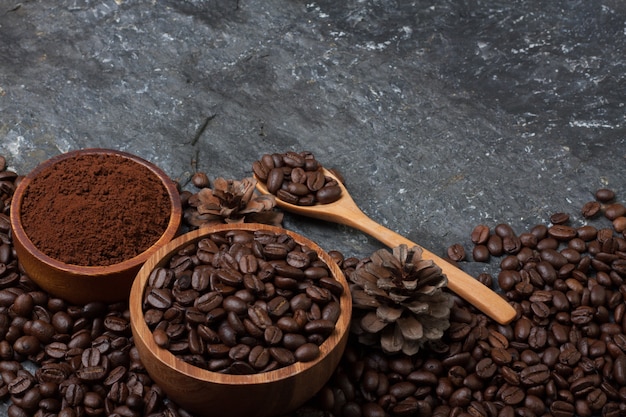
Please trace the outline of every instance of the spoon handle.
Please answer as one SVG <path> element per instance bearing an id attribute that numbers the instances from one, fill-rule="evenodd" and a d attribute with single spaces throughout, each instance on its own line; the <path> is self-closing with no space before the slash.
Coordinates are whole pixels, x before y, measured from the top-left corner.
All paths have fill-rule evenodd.
<path id="1" fill-rule="evenodd" d="M 501 324 L 508 324 L 516 317 L 516 311 L 506 300 L 476 279 L 440 257 L 422 247 L 424 259 L 431 260 L 439 266 L 448 279 L 448 288 L 490 317 Z M 385 227 L 374 221 L 358 209 L 353 209 L 351 213 L 343 217 L 342 222 L 363 232 L 375 238 L 389 247 L 395 247 L 405 243 L 408 247 L 420 246 L 397 233 Z"/>

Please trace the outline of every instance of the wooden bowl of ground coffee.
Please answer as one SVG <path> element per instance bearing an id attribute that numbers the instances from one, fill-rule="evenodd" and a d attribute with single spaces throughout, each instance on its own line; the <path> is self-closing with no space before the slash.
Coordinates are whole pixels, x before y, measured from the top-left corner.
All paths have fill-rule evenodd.
<path id="1" fill-rule="evenodd" d="M 128 153 L 106 149 L 82 149 L 59 155 L 44 162 L 23 178 L 16 190 L 11 205 L 11 223 L 15 250 L 22 268 L 44 291 L 75 304 L 83 304 L 93 301 L 113 302 L 127 300 L 133 280 L 143 263 L 160 248 L 176 236 L 181 222 L 181 203 L 176 184 L 161 170 L 151 163 Z"/>
<path id="2" fill-rule="evenodd" d="M 347 343 L 352 304 L 347 282 L 337 263 L 316 244 L 293 232 L 272 226 L 245 223 L 211 226 L 195 230 L 177 238 L 159 250 L 142 267 L 132 287 L 129 307 L 133 338 L 141 360 L 151 377 L 171 399 L 186 410 L 200 416 L 258 417 L 284 415 L 298 408 L 317 393 L 334 373 Z"/>

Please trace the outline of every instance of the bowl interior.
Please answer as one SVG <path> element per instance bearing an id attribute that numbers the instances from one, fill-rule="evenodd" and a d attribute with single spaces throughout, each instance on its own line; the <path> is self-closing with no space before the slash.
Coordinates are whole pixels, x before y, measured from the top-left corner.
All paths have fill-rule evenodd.
<path id="1" fill-rule="evenodd" d="M 40 262 L 56 270 L 71 272 L 74 276 L 91 275 L 114 274 L 130 269 L 137 268 L 145 262 L 157 249 L 174 238 L 178 232 L 180 226 L 182 209 L 179 194 L 175 183 L 159 168 L 153 164 L 137 156 L 120 151 L 95 148 L 71 151 L 49 159 L 39 165 L 27 175 L 23 179 L 18 186 L 14 195 L 11 208 L 11 222 L 14 235 L 22 247 Z M 133 257 L 114 264 L 102 266 L 90 266 L 69 264 L 49 256 L 40 250 L 31 240 L 25 230 L 21 218 L 22 206 L 27 188 L 37 176 L 59 162 L 75 158 L 82 155 L 103 155 L 127 159 L 146 168 L 157 177 L 167 193 L 171 206 L 169 222 L 163 234 L 147 249 Z"/>

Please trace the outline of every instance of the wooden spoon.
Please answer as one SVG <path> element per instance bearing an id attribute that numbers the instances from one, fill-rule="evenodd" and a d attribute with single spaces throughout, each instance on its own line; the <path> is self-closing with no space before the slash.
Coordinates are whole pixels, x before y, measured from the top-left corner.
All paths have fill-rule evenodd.
<path id="1" fill-rule="evenodd" d="M 277 205 L 283 209 L 297 214 L 350 226 L 370 235 L 391 248 L 404 244 L 410 247 L 419 245 L 375 222 L 360 210 L 341 181 L 337 180 L 342 191 L 342 196 L 335 202 L 310 206 L 303 206 L 291 204 L 276 197 Z M 423 248 L 423 258 L 431 260 L 436 263 L 447 277 L 450 289 L 500 324 L 507 324 L 513 320 L 516 314 L 515 309 L 503 298 L 476 279 L 440 257 Z M 257 183 L 256 187 L 262 194 L 270 194 L 265 183 L 255 176 Z M 324 170 L 325 175 L 337 179 L 329 170 Z"/>

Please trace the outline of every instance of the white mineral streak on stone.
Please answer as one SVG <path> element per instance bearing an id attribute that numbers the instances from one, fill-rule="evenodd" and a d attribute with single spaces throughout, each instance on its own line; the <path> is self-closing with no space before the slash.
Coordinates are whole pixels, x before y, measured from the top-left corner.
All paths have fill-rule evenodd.
<path id="1" fill-rule="evenodd" d="M 598 128 L 615 129 L 615 126 L 610 123 L 606 121 L 600 120 L 573 120 L 568 123 L 571 127 L 594 128 Z"/>

